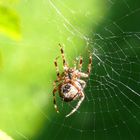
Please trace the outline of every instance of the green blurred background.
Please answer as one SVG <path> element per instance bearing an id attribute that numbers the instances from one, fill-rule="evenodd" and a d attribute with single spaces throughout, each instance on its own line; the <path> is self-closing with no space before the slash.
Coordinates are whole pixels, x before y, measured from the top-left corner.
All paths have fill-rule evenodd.
<path id="1" fill-rule="evenodd" d="M 0 140 L 9 140 L 13 138 L 15 140 L 60 140 L 86 140 L 116 140 L 136 140 L 140 139 L 140 60 L 140 0 L 88 0 L 86 1 L 64 0 L 2 0 L 0 2 Z M 62 102 L 58 96 L 57 101 L 61 113 L 57 114 L 54 109 L 52 99 L 53 82 L 56 78 L 55 68 L 53 63 L 55 58 L 61 54 L 58 45 L 59 43 L 63 45 L 68 62 L 73 66 L 73 61 L 81 55 L 84 58 L 83 71 L 86 71 L 88 60 L 88 49 L 93 53 L 93 62 L 91 75 L 87 82 L 87 86 L 85 90 L 86 98 L 77 112 L 68 118 L 65 118 L 65 115 L 70 112 L 77 102 L 68 104 Z M 62 72 L 62 61 L 61 58 L 58 62 Z M 8 136 L 3 136 L 7 134 Z"/>

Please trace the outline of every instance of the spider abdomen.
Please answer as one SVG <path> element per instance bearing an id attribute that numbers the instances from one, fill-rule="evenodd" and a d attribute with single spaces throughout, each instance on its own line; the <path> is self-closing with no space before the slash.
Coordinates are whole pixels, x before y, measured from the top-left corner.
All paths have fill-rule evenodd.
<path id="1" fill-rule="evenodd" d="M 62 97 L 64 101 L 68 102 L 73 100 L 77 99 L 78 95 L 78 89 L 76 87 L 69 83 L 67 83 L 61 86 L 60 94 L 60 97 Z"/>

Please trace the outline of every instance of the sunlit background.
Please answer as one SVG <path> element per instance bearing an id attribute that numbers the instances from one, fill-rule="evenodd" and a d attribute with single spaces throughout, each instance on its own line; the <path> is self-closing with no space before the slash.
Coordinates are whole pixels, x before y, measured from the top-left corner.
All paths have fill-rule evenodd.
<path id="1" fill-rule="evenodd" d="M 66 0 L 0 0 L 0 140 L 64 140 L 124 140 L 140 140 L 140 50 L 140 0 L 88 0 L 84 1 Z M 57 103 L 61 114 L 57 114 L 53 106 L 53 100 L 52 93 L 53 87 L 52 83 L 56 78 L 56 73 L 54 65 L 54 60 L 60 53 L 59 43 L 64 46 L 65 54 L 70 66 L 74 66 L 74 60 L 78 61 L 81 55 L 84 61 L 83 68 L 84 73 L 87 70 L 89 51 L 92 53 L 93 59 L 92 71 L 87 83 L 85 91 L 86 98 L 78 110 L 78 111 L 68 118 L 64 118 L 75 106 L 77 102 L 67 103 L 62 102 L 57 94 Z M 61 73 L 62 71 L 62 60 L 61 57 L 58 61 Z"/>

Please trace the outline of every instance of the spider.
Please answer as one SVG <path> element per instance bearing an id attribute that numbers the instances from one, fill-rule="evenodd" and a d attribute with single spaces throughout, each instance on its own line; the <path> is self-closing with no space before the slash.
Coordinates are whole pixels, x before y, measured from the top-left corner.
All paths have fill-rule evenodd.
<path id="1" fill-rule="evenodd" d="M 53 92 L 53 96 L 54 108 L 55 108 L 57 113 L 59 113 L 59 111 L 56 102 L 56 96 L 55 96 L 57 91 L 59 92 L 59 96 L 61 97 L 63 101 L 68 102 L 70 102 L 79 98 L 81 98 L 80 99 L 77 104 L 75 108 L 68 114 L 65 116 L 67 117 L 71 115 L 76 111 L 77 111 L 83 101 L 85 97 L 84 93 L 83 91 L 86 85 L 86 83 L 83 79 L 82 81 L 81 78 L 88 78 L 90 74 L 92 61 L 92 56 L 90 53 L 89 60 L 88 69 L 86 73 L 82 72 L 81 73 L 83 59 L 80 56 L 79 65 L 78 63 L 78 68 L 76 68 L 76 63 L 74 67 L 69 67 L 67 62 L 66 61 L 64 53 L 63 47 L 59 44 L 62 57 L 63 63 L 63 70 L 64 70 L 60 75 L 59 69 L 57 64 L 57 60 L 59 57 L 56 58 L 54 62 L 56 68 L 57 80 L 55 80 L 53 84 L 54 86 Z"/>

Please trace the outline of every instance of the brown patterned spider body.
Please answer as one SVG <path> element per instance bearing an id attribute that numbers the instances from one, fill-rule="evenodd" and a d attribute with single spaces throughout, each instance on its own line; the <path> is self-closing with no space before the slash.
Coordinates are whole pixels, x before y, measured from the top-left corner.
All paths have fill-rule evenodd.
<path id="1" fill-rule="evenodd" d="M 57 76 L 57 80 L 54 81 L 54 88 L 53 92 L 54 102 L 54 108 L 56 109 L 57 113 L 59 113 L 58 108 L 56 104 L 56 99 L 55 95 L 57 91 L 59 92 L 59 96 L 61 97 L 63 101 L 68 102 L 75 100 L 79 98 L 81 98 L 80 99 L 77 104 L 75 108 L 67 115 L 65 116 L 67 117 L 73 114 L 79 108 L 85 97 L 84 93 L 83 91 L 86 85 L 86 82 L 80 78 L 88 78 L 91 70 L 92 58 L 92 57 L 90 54 L 88 68 L 87 73 L 85 73 L 81 72 L 82 64 L 82 57 L 80 57 L 80 59 L 79 64 L 77 69 L 76 66 L 76 65 L 72 68 L 69 67 L 67 63 L 65 58 L 63 49 L 61 45 L 59 44 L 62 56 L 63 61 L 63 65 L 64 73 L 63 71 L 61 75 L 59 72 L 59 69 L 57 63 L 58 56 L 54 62 L 56 69 Z M 57 83 L 59 84 L 56 84 Z"/>

